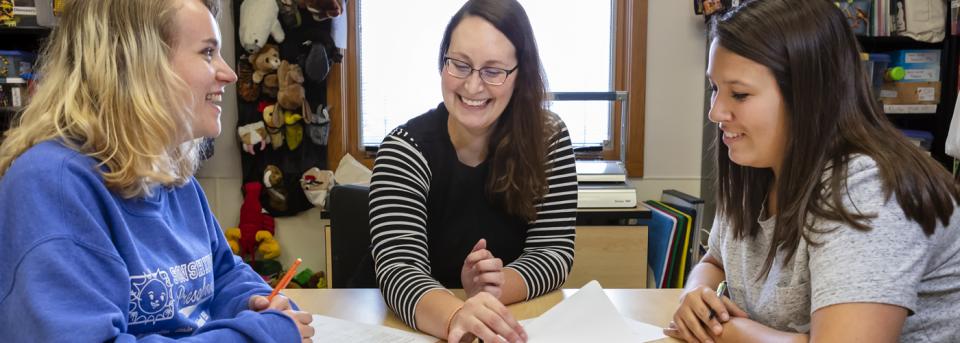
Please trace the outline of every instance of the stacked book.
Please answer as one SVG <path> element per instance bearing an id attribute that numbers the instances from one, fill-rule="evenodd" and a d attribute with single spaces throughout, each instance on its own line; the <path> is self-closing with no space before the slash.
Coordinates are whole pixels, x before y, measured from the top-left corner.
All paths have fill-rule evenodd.
<path id="1" fill-rule="evenodd" d="M 578 208 L 633 208 L 637 206 L 636 190 L 627 179 L 625 167 L 621 161 L 597 160 L 578 160 L 576 164 L 578 184 Z"/>

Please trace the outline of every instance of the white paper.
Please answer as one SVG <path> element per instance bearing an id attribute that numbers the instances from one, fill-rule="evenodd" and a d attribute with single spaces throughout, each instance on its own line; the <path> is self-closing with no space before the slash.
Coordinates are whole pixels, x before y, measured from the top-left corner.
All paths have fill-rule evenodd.
<path id="1" fill-rule="evenodd" d="M 618 311 L 606 295 L 598 282 L 594 280 L 583 287 L 575 294 L 559 303 L 538 318 L 523 321 L 524 328 L 529 337 L 528 343 L 597 342 L 645 342 L 666 337 L 659 327 L 623 317 Z"/>
<path id="2" fill-rule="evenodd" d="M 313 315 L 313 320 L 310 325 L 315 329 L 314 342 L 340 342 L 363 343 L 377 343 L 381 342 L 390 343 L 434 343 L 439 340 L 431 336 L 410 332 L 382 326 L 359 323 L 326 316 L 320 315 Z"/>

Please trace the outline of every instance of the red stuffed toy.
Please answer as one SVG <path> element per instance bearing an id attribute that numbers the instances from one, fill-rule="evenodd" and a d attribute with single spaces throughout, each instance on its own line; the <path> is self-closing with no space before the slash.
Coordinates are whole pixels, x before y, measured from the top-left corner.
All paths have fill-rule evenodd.
<path id="1" fill-rule="evenodd" d="M 244 201 L 241 207 L 239 226 L 241 234 L 239 242 L 240 251 L 239 256 L 244 257 L 248 256 L 251 262 L 255 260 L 257 244 L 256 237 L 258 231 L 268 231 L 272 236 L 275 232 L 275 225 L 274 218 L 264 212 L 259 199 L 262 187 L 259 182 L 249 182 L 243 185 L 244 195 Z"/>

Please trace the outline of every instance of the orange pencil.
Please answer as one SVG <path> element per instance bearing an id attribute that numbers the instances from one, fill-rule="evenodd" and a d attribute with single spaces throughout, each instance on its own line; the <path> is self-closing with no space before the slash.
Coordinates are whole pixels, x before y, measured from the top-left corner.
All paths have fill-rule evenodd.
<path id="1" fill-rule="evenodd" d="M 276 286 L 268 297 L 268 301 L 272 301 L 275 296 L 288 285 L 294 275 L 297 268 L 302 261 L 302 258 L 297 258 L 287 272 Z"/>

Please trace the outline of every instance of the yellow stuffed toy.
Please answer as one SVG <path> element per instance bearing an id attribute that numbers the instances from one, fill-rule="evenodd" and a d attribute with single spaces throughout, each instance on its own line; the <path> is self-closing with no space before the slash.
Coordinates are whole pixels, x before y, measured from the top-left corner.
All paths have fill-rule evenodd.
<path id="1" fill-rule="evenodd" d="M 231 249 L 235 255 L 239 255 L 240 253 L 239 241 L 241 236 L 241 230 L 237 227 L 233 227 L 235 228 L 230 228 L 225 231 L 225 235 Z"/>
<path id="2" fill-rule="evenodd" d="M 280 247 L 278 242 L 270 232 L 265 230 L 261 230 L 256 233 L 256 240 L 259 244 L 258 245 L 257 251 L 261 254 L 264 259 L 274 259 L 280 255 Z"/>

